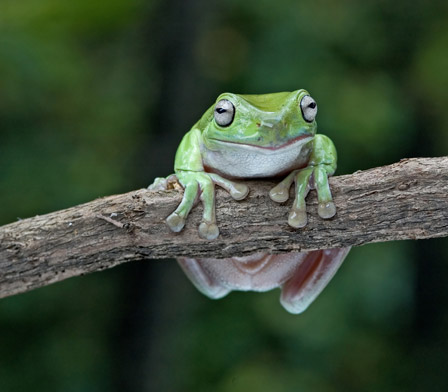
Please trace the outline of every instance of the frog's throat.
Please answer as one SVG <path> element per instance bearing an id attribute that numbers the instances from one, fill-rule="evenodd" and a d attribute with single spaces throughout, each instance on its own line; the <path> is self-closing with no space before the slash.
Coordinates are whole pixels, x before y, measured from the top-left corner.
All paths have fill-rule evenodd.
<path id="1" fill-rule="evenodd" d="M 284 143 L 271 146 L 262 146 L 254 144 L 229 141 L 213 138 L 209 139 L 215 143 L 222 146 L 231 145 L 240 148 L 253 150 L 257 150 L 260 152 L 264 151 L 269 154 L 269 152 L 287 149 L 293 149 L 303 145 L 310 141 L 315 137 L 312 135 L 302 135 L 292 139 Z M 206 143 L 207 147 L 211 150 L 215 150 L 214 148 L 210 148 Z"/>
<path id="2" fill-rule="evenodd" d="M 303 136 L 277 146 L 263 147 L 254 145 L 214 140 L 209 140 L 201 146 L 203 167 L 208 171 L 216 173 L 228 178 L 259 178 L 272 177 L 285 174 L 295 169 L 305 166 L 308 161 L 312 148 L 312 143 L 313 137 Z"/>

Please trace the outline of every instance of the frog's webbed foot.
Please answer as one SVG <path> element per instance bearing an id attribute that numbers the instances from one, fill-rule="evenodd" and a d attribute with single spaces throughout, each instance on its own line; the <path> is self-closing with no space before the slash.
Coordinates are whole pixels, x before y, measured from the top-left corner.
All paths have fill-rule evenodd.
<path id="1" fill-rule="evenodd" d="M 305 199 L 310 189 L 316 189 L 318 197 L 318 213 L 321 218 L 326 219 L 332 218 L 336 213 L 336 209 L 333 201 L 327 177 L 335 171 L 331 165 L 320 164 L 315 166 L 310 166 L 303 169 L 293 171 L 282 181 L 272 189 L 269 194 L 272 200 L 279 203 L 285 202 L 289 197 L 289 190 L 293 182 L 295 183 L 295 199 L 288 218 L 288 224 L 295 228 L 301 228 L 307 225 L 307 221 L 306 204 Z"/>
<path id="2" fill-rule="evenodd" d="M 218 237 L 219 231 L 216 221 L 215 210 L 215 195 L 214 184 L 218 185 L 223 188 L 236 200 L 241 200 L 245 198 L 249 191 L 247 185 L 234 182 L 223 178 L 216 174 L 201 172 L 185 172 L 176 173 L 177 178 L 184 188 L 184 193 L 182 201 L 173 213 L 169 215 L 166 221 L 171 230 L 175 232 L 180 232 L 184 227 L 188 215 L 198 198 L 200 199 L 203 205 L 203 218 L 198 229 L 200 236 L 205 239 L 212 240 Z"/>

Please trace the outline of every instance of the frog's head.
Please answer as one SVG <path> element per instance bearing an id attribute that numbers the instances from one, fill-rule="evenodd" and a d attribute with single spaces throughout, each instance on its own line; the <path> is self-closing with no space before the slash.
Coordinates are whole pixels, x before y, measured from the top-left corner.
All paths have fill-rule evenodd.
<path id="1" fill-rule="evenodd" d="M 202 124 L 204 142 L 209 150 L 219 150 L 230 144 L 236 144 L 272 152 L 296 145 L 302 145 L 308 142 L 314 137 L 317 127 L 315 119 L 317 111 L 317 104 L 307 91 L 301 90 L 261 95 L 240 95 L 229 93 L 221 94 L 217 99 L 215 104 L 201 120 Z"/>

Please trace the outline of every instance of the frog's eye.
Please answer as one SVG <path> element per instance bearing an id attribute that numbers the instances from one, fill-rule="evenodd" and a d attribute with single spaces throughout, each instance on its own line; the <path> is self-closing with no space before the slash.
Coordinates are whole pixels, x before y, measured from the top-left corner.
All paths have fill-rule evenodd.
<path id="1" fill-rule="evenodd" d="M 305 121 L 310 122 L 314 121 L 315 118 L 317 113 L 317 105 L 314 99 L 310 96 L 309 95 L 305 95 L 301 100 L 300 105 L 303 117 Z"/>
<path id="2" fill-rule="evenodd" d="M 217 124 L 222 127 L 226 127 L 230 125 L 233 121 L 235 113 L 235 107 L 229 100 L 223 99 L 216 104 L 214 112 L 214 117 Z"/>

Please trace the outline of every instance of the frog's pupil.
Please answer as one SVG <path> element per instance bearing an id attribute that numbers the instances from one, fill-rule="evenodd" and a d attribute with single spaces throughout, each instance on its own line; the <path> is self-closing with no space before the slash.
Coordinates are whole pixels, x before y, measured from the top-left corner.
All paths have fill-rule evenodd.
<path id="1" fill-rule="evenodd" d="M 314 109 L 316 107 L 316 103 L 315 102 L 311 102 L 308 106 L 309 108 Z"/>
<path id="2" fill-rule="evenodd" d="M 220 114 L 225 113 L 227 110 L 223 108 L 217 108 L 216 111 Z"/>

